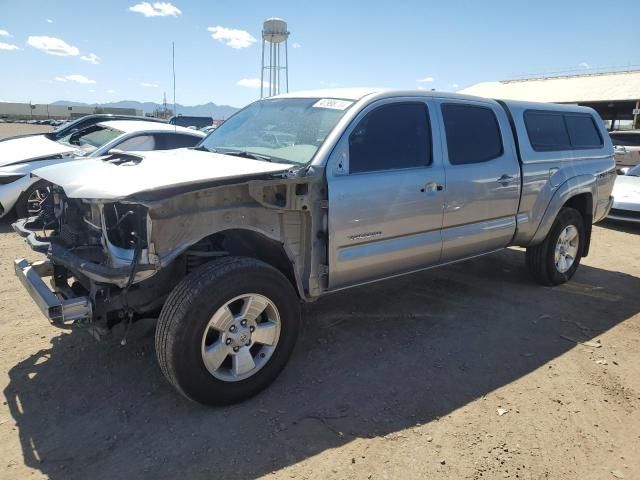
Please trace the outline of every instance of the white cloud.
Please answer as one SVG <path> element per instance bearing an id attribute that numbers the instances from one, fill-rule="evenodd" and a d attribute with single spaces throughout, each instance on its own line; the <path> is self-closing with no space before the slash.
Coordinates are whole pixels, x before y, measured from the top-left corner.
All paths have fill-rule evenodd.
<path id="1" fill-rule="evenodd" d="M 302 45 L 296 42 L 295 42 L 292 44 L 292 48 L 297 49 L 301 48 L 302 46 Z"/>
<path id="2" fill-rule="evenodd" d="M 235 49 L 246 48 L 250 46 L 257 41 L 249 32 L 242 30 L 228 28 L 220 26 L 213 27 L 209 27 L 208 30 L 211 34 L 212 38 L 223 43 Z"/>
<path id="3" fill-rule="evenodd" d="M 455 83 L 452 83 L 450 86 L 450 88 L 454 89 L 458 89 L 459 88 L 459 84 Z"/>
<path id="4" fill-rule="evenodd" d="M 91 54 L 85 55 L 80 57 L 81 59 L 82 60 L 92 64 L 96 65 L 100 63 L 100 57 L 93 53 L 89 53 Z"/>
<path id="5" fill-rule="evenodd" d="M 97 81 L 87 78 L 86 76 L 74 74 L 75 75 L 69 75 L 62 77 L 55 77 L 55 80 L 61 82 L 65 82 L 69 81 L 84 84 L 95 84 L 96 82 Z"/>
<path id="6" fill-rule="evenodd" d="M 0 42 L 0 50 L 11 51 L 17 50 L 21 50 L 21 48 L 16 45 L 2 42 Z"/>
<path id="7" fill-rule="evenodd" d="M 256 89 L 261 87 L 261 80 L 258 78 L 250 78 L 252 79 L 243 78 L 237 82 L 237 85 L 240 86 L 248 88 L 252 88 Z M 269 82 L 265 81 L 265 87 L 269 88 Z"/>
<path id="8" fill-rule="evenodd" d="M 579 65 L 579 67 L 586 69 L 587 69 L 591 68 L 589 64 L 586 62 L 581 62 Z"/>
<path id="9" fill-rule="evenodd" d="M 54 23 L 53 22 L 53 20 L 51 19 L 46 19 L 46 22 L 50 24 Z"/>
<path id="10" fill-rule="evenodd" d="M 64 40 L 58 38 L 45 36 L 29 36 L 27 42 L 28 45 L 43 51 L 51 55 L 60 56 L 77 56 L 79 53 L 79 49 L 66 43 Z"/>
<path id="11" fill-rule="evenodd" d="M 0 37 L 12 37 L 12 35 L 6 30 L 0 29 Z"/>
<path id="12" fill-rule="evenodd" d="M 133 12 L 140 13 L 146 17 L 156 17 L 177 16 L 182 14 L 181 10 L 176 7 L 169 2 L 155 2 L 152 4 L 148 2 L 142 2 L 128 8 Z"/>
<path id="13" fill-rule="evenodd" d="M 115 90 L 111 89 L 110 89 L 106 91 L 106 93 L 111 94 L 115 94 L 116 92 Z"/>
<path id="14" fill-rule="evenodd" d="M 139 84 L 143 87 L 157 88 L 160 86 L 156 83 L 147 82 L 143 82 Z"/>
<path id="15" fill-rule="evenodd" d="M 434 78 L 430 76 L 429 76 L 417 80 L 418 83 L 429 83 L 434 81 Z"/>
<path id="16" fill-rule="evenodd" d="M 88 92 L 90 93 L 94 93 L 97 91 L 94 89 L 89 89 Z"/>

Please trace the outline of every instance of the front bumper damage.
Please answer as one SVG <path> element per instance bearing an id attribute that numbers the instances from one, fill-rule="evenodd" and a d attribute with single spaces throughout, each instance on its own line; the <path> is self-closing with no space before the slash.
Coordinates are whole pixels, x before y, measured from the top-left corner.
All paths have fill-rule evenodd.
<path id="1" fill-rule="evenodd" d="M 52 291 L 42 278 L 54 277 L 54 269 L 51 261 L 40 261 L 29 264 L 24 258 L 13 261 L 16 275 L 33 300 L 52 325 L 59 327 L 69 327 L 81 320 L 87 320 L 92 318 L 92 302 L 88 296 L 73 296 L 65 299 L 65 293 L 60 291 Z"/>

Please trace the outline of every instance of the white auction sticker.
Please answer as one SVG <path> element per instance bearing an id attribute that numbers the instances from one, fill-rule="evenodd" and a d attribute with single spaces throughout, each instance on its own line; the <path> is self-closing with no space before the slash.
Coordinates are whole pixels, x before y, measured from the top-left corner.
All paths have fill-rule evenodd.
<path id="1" fill-rule="evenodd" d="M 351 106 L 353 103 L 352 101 L 326 98 L 328 99 L 322 99 L 316 102 L 313 106 L 315 108 L 323 108 L 339 110 L 344 110 Z"/>

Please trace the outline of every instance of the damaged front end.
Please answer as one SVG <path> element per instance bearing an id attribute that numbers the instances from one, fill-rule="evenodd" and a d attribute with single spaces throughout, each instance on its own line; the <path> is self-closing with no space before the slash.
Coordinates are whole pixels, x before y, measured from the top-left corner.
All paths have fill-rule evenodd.
<path id="1" fill-rule="evenodd" d="M 149 224 L 147 209 L 143 205 L 67 198 L 61 188 L 53 187 L 50 199 L 41 217 L 18 220 L 13 226 L 14 230 L 25 238 L 33 249 L 46 254 L 47 260 L 30 264 L 24 259 L 15 260 L 16 274 L 42 311 L 53 325 L 62 327 L 91 324 L 98 329 L 108 329 L 125 319 L 132 319 L 160 308 L 166 295 L 167 279 L 162 279 L 159 284 L 138 284 L 156 273 L 156 267 L 150 260 L 148 245 Z M 49 279 L 50 286 L 46 285 L 44 279 Z M 170 267 L 165 275 L 170 276 Z"/>

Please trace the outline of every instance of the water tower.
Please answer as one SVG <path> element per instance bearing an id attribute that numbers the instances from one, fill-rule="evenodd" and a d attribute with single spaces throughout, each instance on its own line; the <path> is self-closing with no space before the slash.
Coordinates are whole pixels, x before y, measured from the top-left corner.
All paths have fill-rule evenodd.
<path id="1" fill-rule="evenodd" d="M 282 92 L 281 85 L 284 79 L 284 92 L 288 92 L 288 47 L 287 42 L 289 34 L 286 22 L 280 18 L 272 17 L 264 21 L 262 33 L 262 58 L 261 81 L 261 98 L 265 97 L 265 88 L 266 86 L 267 96 L 272 96 L 277 95 Z M 284 61 L 281 60 L 281 45 L 284 44 Z M 265 51 L 268 47 L 268 61 L 265 65 Z"/>

